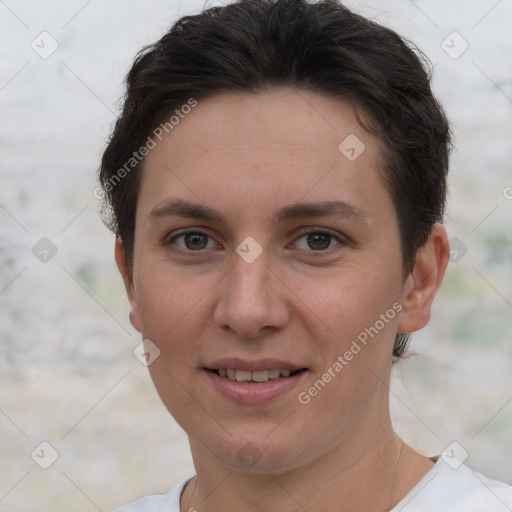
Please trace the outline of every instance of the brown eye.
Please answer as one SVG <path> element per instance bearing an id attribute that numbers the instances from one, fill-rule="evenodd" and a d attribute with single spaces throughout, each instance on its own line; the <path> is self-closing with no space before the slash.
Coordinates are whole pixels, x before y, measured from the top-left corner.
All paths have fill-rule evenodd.
<path id="1" fill-rule="evenodd" d="M 342 239 L 329 231 L 321 230 L 311 231 L 305 233 L 297 239 L 296 246 L 302 250 L 311 252 L 312 251 L 325 252 L 333 247 L 342 243 Z"/>
<path id="2" fill-rule="evenodd" d="M 322 233 L 316 233 L 307 235 L 307 243 L 310 248 L 314 250 L 323 250 L 328 248 L 331 242 L 332 237 L 328 234 Z"/>
<path id="3" fill-rule="evenodd" d="M 194 250 L 198 250 L 206 248 L 208 236 L 201 233 L 188 233 L 184 235 L 184 240 L 185 246 L 189 249 Z"/>
<path id="4" fill-rule="evenodd" d="M 188 252 L 197 252 L 212 246 L 213 245 L 208 246 L 208 243 L 213 241 L 210 236 L 205 233 L 198 231 L 185 231 L 171 238 L 165 245 L 176 245 L 181 251 Z"/>

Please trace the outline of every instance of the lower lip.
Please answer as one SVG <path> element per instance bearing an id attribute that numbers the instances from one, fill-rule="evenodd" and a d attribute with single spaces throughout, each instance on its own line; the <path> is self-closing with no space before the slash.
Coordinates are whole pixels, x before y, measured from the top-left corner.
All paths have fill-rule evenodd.
<path id="1" fill-rule="evenodd" d="M 226 377 L 222 377 L 211 371 L 204 370 L 218 392 L 225 397 L 237 403 L 244 404 L 259 404 L 267 402 L 291 390 L 305 378 L 307 371 L 302 371 L 289 377 L 273 379 L 266 382 L 258 383 L 242 382 L 234 381 Z"/>

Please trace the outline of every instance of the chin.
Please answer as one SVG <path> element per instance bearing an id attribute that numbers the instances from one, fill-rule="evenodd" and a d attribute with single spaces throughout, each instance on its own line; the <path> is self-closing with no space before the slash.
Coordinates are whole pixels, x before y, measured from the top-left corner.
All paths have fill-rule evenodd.
<path id="1" fill-rule="evenodd" d="M 295 468 L 299 465 L 299 460 L 303 454 L 304 443 L 300 441 L 301 437 L 293 435 L 287 430 L 269 436 L 266 431 L 264 435 L 251 435 L 247 433 L 240 433 L 232 437 L 227 434 L 221 439 L 202 439 L 198 444 L 208 450 L 218 463 L 225 465 L 228 469 L 255 474 L 280 474 Z"/>

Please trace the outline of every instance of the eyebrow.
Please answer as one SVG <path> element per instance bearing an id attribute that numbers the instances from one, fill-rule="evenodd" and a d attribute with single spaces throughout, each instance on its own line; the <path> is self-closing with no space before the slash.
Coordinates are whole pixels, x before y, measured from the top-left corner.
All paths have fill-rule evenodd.
<path id="1" fill-rule="evenodd" d="M 274 216 L 275 221 L 280 222 L 301 218 L 310 217 L 335 217 L 350 218 L 361 221 L 366 221 L 369 217 L 367 213 L 353 204 L 348 202 L 338 200 L 336 201 L 297 203 L 285 206 L 279 209 Z M 212 208 L 199 203 L 195 203 L 179 199 L 175 199 L 166 201 L 155 206 L 150 212 L 148 216 L 148 220 L 157 220 L 162 218 L 177 217 L 193 218 L 203 220 L 225 222 L 224 216 L 216 210 Z"/>

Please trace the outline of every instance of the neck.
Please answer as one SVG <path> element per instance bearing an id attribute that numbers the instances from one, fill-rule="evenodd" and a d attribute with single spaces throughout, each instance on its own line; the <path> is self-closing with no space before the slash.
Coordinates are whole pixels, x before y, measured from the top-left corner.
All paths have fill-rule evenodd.
<path id="1" fill-rule="evenodd" d="M 214 460 L 191 438 L 191 446 L 197 477 L 186 487 L 181 499 L 181 511 L 186 512 L 191 510 L 214 512 L 233 510 L 244 512 L 275 509 L 284 512 L 297 512 L 307 510 L 337 511 L 341 502 L 345 512 L 368 510 L 379 512 L 387 512 L 396 505 L 433 466 L 432 461 L 416 453 L 404 444 L 392 430 L 391 422 L 388 416 L 378 424 L 373 417 L 336 445 L 316 459 L 300 466 L 283 472 L 270 472 L 252 473 L 234 470 Z"/>

